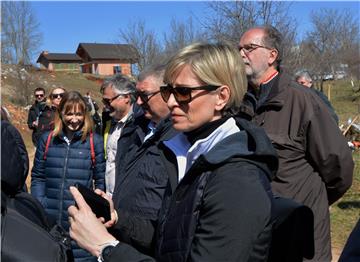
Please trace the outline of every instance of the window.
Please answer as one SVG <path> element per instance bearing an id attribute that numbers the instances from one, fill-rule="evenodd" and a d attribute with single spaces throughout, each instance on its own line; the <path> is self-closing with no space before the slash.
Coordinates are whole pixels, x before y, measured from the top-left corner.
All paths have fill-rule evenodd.
<path id="1" fill-rule="evenodd" d="M 121 74 L 122 72 L 121 66 L 117 65 L 118 66 L 114 66 L 113 69 L 113 74 Z"/>

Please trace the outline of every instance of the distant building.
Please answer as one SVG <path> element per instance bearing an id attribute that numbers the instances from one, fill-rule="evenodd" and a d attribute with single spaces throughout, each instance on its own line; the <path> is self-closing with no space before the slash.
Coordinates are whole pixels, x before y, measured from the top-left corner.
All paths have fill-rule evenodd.
<path id="1" fill-rule="evenodd" d="M 43 51 L 37 60 L 37 63 L 40 63 L 41 67 L 46 69 L 50 71 L 79 71 L 80 69 L 80 65 L 82 61 L 80 57 L 75 54 L 67 53 L 50 53 L 47 51 Z"/>
<path id="2" fill-rule="evenodd" d="M 87 73 L 99 75 L 113 75 L 117 73 L 121 73 L 125 75 L 132 76 L 132 64 L 139 62 L 139 56 L 138 52 L 134 46 L 126 44 L 88 43 L 80 43 L 76 51 L 76 54 L 52 53 L 45 51 L 41 53 L 37 61 L 39 63 L 45 68 L 50 71 L 69 70 L 77 70 L 83 73 Z"/>
<path id="3" fill-rule="evenodd" d="M 103 75 L 112 75 L 117 73 L 121 73 L 127 75 L 132 75 L 131 68 L 131 64 L 138 63 L 139 57 L 137 50 L 131 45 L 121 44 L 111 44 L 89 43 L 80 43 L 77 49 L 76 54 L 83 59 L 82 60 L 81 69 L 83 73 L 87 73 Z"/>

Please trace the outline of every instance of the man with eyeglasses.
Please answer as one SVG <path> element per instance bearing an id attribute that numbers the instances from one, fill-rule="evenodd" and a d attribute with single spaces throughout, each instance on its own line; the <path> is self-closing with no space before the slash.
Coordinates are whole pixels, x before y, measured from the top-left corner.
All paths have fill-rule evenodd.
<path id="1" fill-rule="evenodd" d="M 354 165 L 351 153 L 346 141 L 325 105 L 316 94 L 302 87 L 280 68 L 283 52 L 282 36 L 276 28 L 269 26 L 251 28 L 243 34 L 239 43 L 239 50 L 244 62 L 248 81 L 248 91 L 240 108 L 239 114 L 253 121 L 265 129 L 278 153 L 279 161 L 279 169 L 272 183 L 272 190 L 276 194 L 293 199 L 310 207 L 314 214 L 314 225 L 315 255 L 312 261 L 331 262 L 330 220 L 329 213 L 329 206 L 342 197 L 351 185 Z"/>
<path id="2" fill-rule="evenodd" d="M 28 119 L 27 123 L 29 128 L 33 131 L 32 134 L 32 141 L 35 148 L 37 144 L 37 140 L 35 135 L 37 127 L 38 127 L 38 121 L 41 109 L 44 106 L 45 102 L 45 89 L 41 87 L 39 87 L 34 90 L 34 96 L 35 100 L 34 104 L 30 107 L 28 115 Z"/>
<path id="3" fill-rule="evenodd" d="M 101 86 L 100 92 L 102 93 L 102 101 L 104 105 L 104 109 L 109 113 L 111 120 L 103 124 L 106 125 L 104 132 L 104 141 L 106 160 L 106 169 L 105 173 L 106 193 L 111 196 L 112 196 L 115 184 L 115 160 L 118 147 L 118 141 L 125 125 L 129 122 L 132 117 L 133 111 L 133 104 L 135 101 L 135 84 L 130 79 L 123 75 L 119 74 L 106 79 Z"/>
<path id="4" fill-rule="evenodd" d="M 118 216 L 118 220 L 109 230 L 117 239 L 133 246 L 142 252 L 152 255 L 152 243 L 158 217 L 159 208 L 161 208 L 163 195 L 169 182 L 174 190 L 177 184 L 177 177 L 169 177 L 170 169 L 174 168 L 165 154 L 158 148 L 160 141 L 171 138 L 175 133 L 169 118 L 169 110 L 166 104 L 161 97 L 160 92 L 160 86 L 164 85 L 163 78 L 165 67 L 161 65 L 149 66 L 140 73 L 136 85 L 136 103 L 142 110 L 143 114 L 134 116 L 127 126 L 125 126 L 118 142 L 116 160 L 116 172 L 115 187 L 113 193 L 114 206 L 117 211 Z M 170 161 L 177 161 L 174 158 Z"/>

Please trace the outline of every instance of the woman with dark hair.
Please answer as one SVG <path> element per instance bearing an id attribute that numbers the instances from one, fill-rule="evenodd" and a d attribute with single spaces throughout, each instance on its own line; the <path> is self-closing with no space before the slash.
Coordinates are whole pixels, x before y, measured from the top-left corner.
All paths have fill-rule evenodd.
<path id="1" fill-rule="evenodd" d="M 87 109 L 86 103 L 80 93 L 73 91 L 64 95 L 56 111 L 53 130 L 42 135 L 39 141 L 35 157 L 32 171 L 31 192 L 43 205 L 50 219 L 66 229 L 70 228 L 69 227 L 67 208 L 74 202 L 68 188 L 78 182 L 91 189 L 98 188 L 104 191 L 105 187 L 104 177 L 105 165 L 103 142 L 102 137 L 92 132 L 93 124 Z M 76 247 L 73 249 L 75 261 L 79 261 L 89 259 L 90 254 Z"/>

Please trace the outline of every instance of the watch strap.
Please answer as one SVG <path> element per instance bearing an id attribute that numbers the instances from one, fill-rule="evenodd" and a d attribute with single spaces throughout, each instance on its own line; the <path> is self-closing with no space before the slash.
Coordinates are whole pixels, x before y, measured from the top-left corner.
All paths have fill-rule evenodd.
<path id="1" fill-rule="evenodd" d="M 114 247 L 118 245 L 119 243 L 119 241 L 117 240 L 113 240 L 115 241 L 108 242 L 102 245 L 101 246 L 100 254 L 98 258 L 97 259 L 98 262 L 104 262 L 104 254 L 103 254 L 106 248 L 110 247 Z"/>

